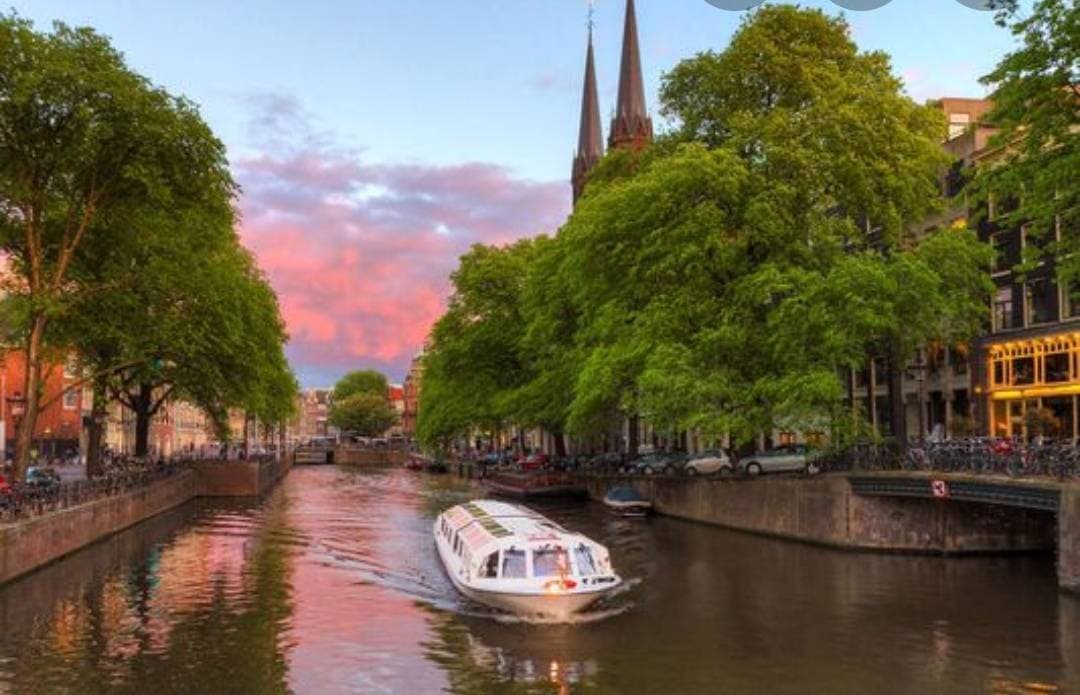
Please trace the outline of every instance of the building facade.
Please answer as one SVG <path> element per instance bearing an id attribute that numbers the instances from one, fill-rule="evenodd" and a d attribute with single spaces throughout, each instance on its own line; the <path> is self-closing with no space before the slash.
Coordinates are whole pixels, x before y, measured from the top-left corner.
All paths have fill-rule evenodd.
<path id="1" fill-rule="evenodd" d="M 337 433 L 329 424 L 329 415 L 332 398 L 332 390 L 327 388 L 306 389 L 298 395 L 297 412 L 294 429 L 296 442 L 305 442 L 313 438 L 333 436 Z"/>
<path id="2" fill-rule="evenodd" d="M 73 359 L 48 363 L 43 370 L 44 384 L 41 401 L 44 405 L 38 416 L 33 435 L 33 450 L 43 459 L 64 458 L 76 455 L 80 451 L 83 434 L 83 417 L 85 396 L 76 363 Z M 3 437 L 5 444 L 5 458 L 10 459 L 14 455 L 16 431 L 25 412 L 25 397 L 26 361 L 25 352 L 20 349 L 6 349 L 0 356 L 0 420 L 3 424 Z"/>
<path id="3" fill-rule="evenodd" d="M 422 354 L 415 356 L 402 386 L 402 401 L 401 424 L 402 434 L 409 440 L 415 439 L 419 409 L 419 393 L 422 375 Z"/>
<path id="4" fill-rule="evenodd" d="M 948 129 L 943 146 L 955 161 L 942 186 L 955 205 L 927 223 L 927 228 L 950 226 L 965 227 L 976 221 L 979 239 L 992 245 L 998 253 L 991 274 L 996 289 L 991 305 L 987 308 L 986 333 L 969 345 L 933 345 L 922 348 L 903 373 L 903 404 L 908 435 L 983 435 L 1027 439 L 1036 435 L 1076 441 L 1080 438 L 1080 307 L 1075 288 L 1062 287 L 1047 243 L 1078 232 L 1056 225 L 1051 238 L 1029 234 L 1027 224 L 1007 224 L 1003 216 L 1015 208 L 1016 199 L 1005 195 L 984 207 L 963 195 L 964 177 L 993 164 L 1001 151 L 990 142 L 995 131 L 981 120 L 993 105 L 984 99 L 944 98 L 937 102 L 945 114 Z M 865 368 L 851 371 L 849 385 L 852 401 L 882 435 L 890 436 L 891 402 L 888 391 L 887 368 L 881 359 L 870 359 Z M 1017 271 L 1022 259 L 1034 259 L 1034 266 Z"/>

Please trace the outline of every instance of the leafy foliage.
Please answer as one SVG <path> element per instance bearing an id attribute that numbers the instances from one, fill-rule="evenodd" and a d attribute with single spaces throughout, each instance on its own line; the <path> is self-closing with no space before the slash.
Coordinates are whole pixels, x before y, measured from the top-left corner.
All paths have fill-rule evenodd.
<path id="1" fill-rule="evenodd" d="M 380 395 L 385 399 L 388 392 L 389 386 L 385 375 L 375 370 L 359 370 L 348 373 L 335 384 L 333 395 L 334 401 L 342 401 L 354 394 L 365 393 Z"/>
<path id="2" fill-rule="evenodd" d="M 1060 258 L 1059 269 L 1063 280 L 1080 289 L 1080 187 L 1076 186 L 1080 163 L 1080 6 L 1069 0 L 1035 0 L 1028 15 L 1022 16 L 1016 3 L 1008 2 L 998 16 L 999 23 L 1009 27 L 1020 46 L 1008 55 L 982 81 L 995 89 L 991 96 L 995 106 L 986 118 L 999 130 L 994 141 L 1001 149 L 999 160 L 981 170 L 974 189 L 983 200 L 1023 191 L 1017 206 L 1002 220 L 1007 224 L 1029 223 L 1028 234 L 1045 242 L 1039 245 Z M 1054 242 L 1056 228 L 1060 227 L 1060 242 Z"/>
<path id="3" fill-rule="evenodd" d="M 331 424 L 343 431 L 369 437 L 381 435 L 397 421 L 397 414 L 387 401 L 385 391 L 379 393 L 361 390 L 352 393 L 339 400 L 335 397 L 329 416 Z"/>
<path id="4" fill-rule="evenodd" d="M 282 349 L 285 335 L 275 295 L 235 235 L 233 203 L 236 188 L 229 173 L 224 148 L 190 102 L 167 93 L 130 69 L 108 40 L 89 29 L 55 24 L 51 33 L 38 33 L 29 22 L 14 15 L 0 15 L 0 246 L 10 259 L 10 293 L 28 356 L 27 405 L 18 436 L 17 464 L 24 465 L 40 401 L 43 362 L 50 344 L 61 350 L 76 349 L 91 372 L 97 396 L 114 395 L 135 408 L 142 432 L 167 395 L 183 395 L 222 421 L 228 407 L 241 407 L 267 420 L 283 419 L 290 410 L 296 386 Z"/>
<path id="5" fill-rule="evenodd" d="M 990 288 L 985 271 L 992 253 L 966 229 L 923 230 L 922 221 L 941 204 L 939 178 L 948 161 L 939 144 L 944 125 L 940 113 L 904 97 L 884 55 L 858 51 L 843 20 L 790 6 L 775 6 L 752 13 L 723 53 L 705 53 L 680 63 L 663 81 L 663 112 L 677 125 L 674 134 L 641 151 L 615 150 L 595 169 L 573 215 L 554 239 L 540 238 L 502 249 L 474 248 L 460 263 L 448 312 L 437 324 L 425 359 L 420 414 L 420 438 L 431 445 L 474 428 L 493 430 L 510 422 L 588 437 L 609 433 L 620 418 L 640 414 L 661 430 L 697 428 L 707 435 L 731 434 L 738 444 L 775 428 L 851 431 L 840 374 L 876 353 L 903 360 L 927 340 L 962 341 L 979 330 Z"/>

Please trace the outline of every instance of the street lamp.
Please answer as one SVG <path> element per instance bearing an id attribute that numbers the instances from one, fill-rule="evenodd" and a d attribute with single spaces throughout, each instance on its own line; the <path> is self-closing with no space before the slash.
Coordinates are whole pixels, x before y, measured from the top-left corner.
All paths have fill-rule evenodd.
<path id="1" fill-rule="evenodd" d="M 919 439 L 924 439 L 927 435 L 927 419 L 926 415 L 927 387 L 927 379 L 929 370 L 929 366 L 925 360 L 923 351 L 920 350 L 918 356 L 918 362 L 914 364 L 908 365 L 906 371 L 909 378 L 913 376 L 917 381 L 917 387 Z"/>
<path id="2" fill-rule="evenodd" d="M 21 394 L 21 392 L 16 391 L 13 396 L 7 398 L 8 412 L 12 419 L 15 436 L 17 439 L 19 425 L 22 417 L 25 412 L 26 400 Z M 5 460 L 6 458 L 6 431 L 4 444 L 5 452 Z"/>

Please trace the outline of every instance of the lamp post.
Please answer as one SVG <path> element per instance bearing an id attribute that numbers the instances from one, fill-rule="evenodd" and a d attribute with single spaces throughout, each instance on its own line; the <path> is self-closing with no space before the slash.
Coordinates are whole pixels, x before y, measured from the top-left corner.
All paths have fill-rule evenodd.
<path id="1" fill-rule="evenodd" d="M 929 367 L 924 357 L 924 353 L 921 349 L 918 354 L 918 363 L 908 366 L 907 370 L 910 376 L 912 371 L 917 381 L 917 386 L 919 438 L 923 439 L 927 437 L 926 426 L 926 402 L 927 398 L 926 385 Z"/>
<path id="2" fill-rule="evenodd" d="M 15 435 L 17 437 L 20 422 L 25 410 L 26 399 L 22 396 L 21 392 L 16 391 L 13 396 L 6 398 L 7 408 L 8 412 L 12 418 Z M 6 438 L 5 440 L 5 458 L 6 456 Z"/>

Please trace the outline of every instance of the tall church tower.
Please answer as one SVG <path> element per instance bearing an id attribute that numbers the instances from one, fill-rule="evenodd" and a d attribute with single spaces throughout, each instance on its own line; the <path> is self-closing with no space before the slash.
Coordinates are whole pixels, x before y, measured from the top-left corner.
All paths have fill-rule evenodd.
<path id="1" fill-rule="evenodd" d="M 595 71 L 591 21 L 590 21 L 587 55 L 583 91 L 579 139 L 578 146 L 572 169 L 573 201 L 575 205 L 582 194 L 589 174 L 603 156 L 603 138 L 601 128 L 597 83 Z"/>
<path id="2" fill-rule="evenodd" d="M 652 141 L 653 137 L 653 125 L 646 108 L 634 0 L 627 0 L 617 104 L 611 127 L 609 145 L 611 149 L 626 147 L 637 149 Z"/>

